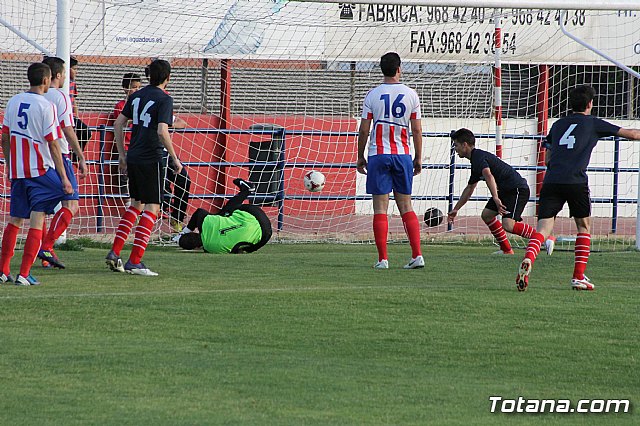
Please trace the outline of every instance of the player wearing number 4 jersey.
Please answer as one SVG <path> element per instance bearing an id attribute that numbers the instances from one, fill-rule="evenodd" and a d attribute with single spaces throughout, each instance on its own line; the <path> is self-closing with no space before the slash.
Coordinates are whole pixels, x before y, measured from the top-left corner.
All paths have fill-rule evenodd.
<path id="1" fill-rule="evenodd" d="M 400 83 L 401 61 L 398 53 L 390 52 L 382 56 L 380 66 L 384 76 L 383 84 L 371 90 L 365 97 L 359 132 L 357 169 L 359 173 L 367 174 L 366 188 L 368 193 L 372 194 L 374 211 L 373 227 L 375 240 L 378 252 L 378 261 L 373 267 L 377 269 L 388 269 L 387 247 L 389 194 L 393 191 L 412 250 L 412 257 L 404 269 L 413 269 L 425 267 L 420 245 L 420 226 L 411 202 L 412 183 L 413 177 L 421 172 L 422 142 L 421 115 L 419 98 L 414 90 Z M 368 158 L 365 158 L 365 151 L 368 144 Z M 412 161 L 412 150 L 415 154 Z"/>
<path id="2" fill-rule="evenodd" d="M 182 166 L 175 153 L 168 128 L 173 123 L 173 99 L 164 91 L 169 81 L 171 69 L 169 62 L 157 59 L 149 65 L 150 85 L 132 94 L 128 99 L 121 113 L 114 123 L 114 133 L 119 155 L 119 168 L 128 175 L 129 189 L 132 202 L 130 207 L 126 210 L 119 223 L 111 250 L 106 257 L 106 263 L 113 271 L 126 272 L 137 275 L 157 276 L 141 262 L 162 202 L 162 191 L 164 177 L 161 164 L 164 146 L 170 155 L 177 173 L 181 172 Z M 123 266 L 120 253 L 128 236 L 135 224 L 140 215 L 134 234 L 134 243 L 128 262 Z M 129 150 L 125 152 L 123 130 L 129 120 L 133 120 L 132 135 Z"/>
<path id="3" fill-rule="evenodd" d="M 531 269 L 545 239 L 553 230 L 555 217 L 562 209 L 565 203 L 569 204 L 570 214 L 574 219 L 578 232 L 575 244 L 575 261 L 571 287 L 577 290 L 594 290 L 594 286 L 584 274 L 590 252 L 590 215 L 591 207 L 588 180 L 586 171 L 593 150 L 600 137 L 617 136 L 636 140 L 640 139 L 640 129 L 624 129 L 591 115 L 595 90 L 590 86 L 582 85 L 572 89 L 569 95 L 569 103 L 573 113 L 554 123 L 547 137 L 546 146 L 547 150 L 546 157 L 547 169 L 540 194 L 537 232 L 532 235 L 527 248 L 525 257 L 520 266 L 516 280 L 518 291 L 526 290 Z"/>

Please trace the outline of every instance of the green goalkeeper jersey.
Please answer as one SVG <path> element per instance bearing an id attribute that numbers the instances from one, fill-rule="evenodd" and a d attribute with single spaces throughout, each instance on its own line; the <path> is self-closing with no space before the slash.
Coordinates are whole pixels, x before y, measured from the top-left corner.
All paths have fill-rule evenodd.
<path id="1" fill-rule="evenodd" d="M 262 238 L 262 232 L 261 227 L 257 219 L 250 213 L 240 210 L 235 210 L 230 216 L 210 215 L 206 216 L 201 228 L 202 230 L 201 236 L 204 249 L 210 253 L 230 253 L 234 247 L 239 243 L 258 244 Z"/>

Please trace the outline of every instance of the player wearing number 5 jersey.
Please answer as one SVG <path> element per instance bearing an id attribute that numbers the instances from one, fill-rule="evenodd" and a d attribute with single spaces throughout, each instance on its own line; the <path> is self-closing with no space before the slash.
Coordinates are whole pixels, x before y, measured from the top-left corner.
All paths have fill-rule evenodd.
<path id="1" fill-rule="evenodd" d="M 2 148 L 8 176 L 11 180 L 10 218 L 2 237 L 0 282 L 14 281 L 16 285 L 27 286 L 41 284 L 29 272 L 39 250 L 42 239 L 45 214 L 52 213 L 55 206 L 68 194 L 73 194 L 73 188 L 65 172 L 59 142 L 62 137 L 57 116 L 56 107 L 43 96 L 48 90 L 51 80 L 51 71 L 48 65 L 34 62 L 28 69 L 27 74 L 30 84 L 30 91 L 13 96 L 7 104 L 3 121 L 2 134 Z M 31 221 L 25 244 L 20 271 L 15 280 L 11 277 L 9 268 L 14 252 L 18 234 L 25 218 Z"/>
<path id="2" fill-rule="evenodd" d="M 173 99 L 164 91 L 170 79 L 171 66 L 167 61 L 156 59 L 149 66 L 150 85 L 132 94 L 128 99 L 121 113 L 114 123 L 114 134 L 119 156 L 119 168 L 128 175 L 129 190 L 132 201 L 131 206 L 126 210 L 119 223 L 111 250 L 106 259 L 107 264 L 113 271 L 126 272 L 138 275 L 157 276 L 141 262 L 162 202 L 164 177 L 162 167 L 163 145 L 167 150 L 178 174 L 182 170 L 182 166 L 175 153 L 168 129 L 173 123 Z M 137 219 L 141 216 L 135 230 L 133 247 L 128 262 L 123 267 L 120 252 Z M 129 150 L 125 152 L 123 130 L 129 120 L 132 120 L 132 134 Z"/>
<path id="3" fill-rule="evenodd" d="M 590 86 L 583 85 L 573 88 L 569 94 L 569 103 L 573 113 L 554 123 L 547 137 L 546 145 L 547 149 L 546 157 L 547 169 L 540 195 L 537 231 L 532 235 L 527 248 L 525 257 L 520 266 L 516 280 L 518 290 L 523 291 L 527 289 L 529 273 L 545 239 L 552 233 L 555 217 L 567 203 L 576 224 L 578 233 L 575 245 L 575 261 L 571 287 L 577 290 L 594 290 L 594 286 L 584 274 L 590 252 L 590 217 L 591 207 L 588 180 L 586 172 L 593 149 L 601 137 L 618 136 L 630 139 L 640 139 L 640 130 L 621 128 L 591 115 L 595 90 Z"/>
<path id="4" fill-rule="evenodd" d="M 420 245 L 420 226 L 411 202 L 412 183 L 413 177 L 421 172 L 422 144 L 421 114 L 419 98 L 416 92 L 400 82 L 401 68 L 401 59 L 397 53 L 389 52 L 382 56 L 380 66 L 384 76 L 383 84 L 369 91 L 365 98 L 359 131 L 357 169 L 359 173 L 367 174 L 366 192 L 372 194 L 374 211 L 373 227 L 375 240 L 378 252 L 378 261 L 373 267 L 377 269 L 388 269 L 387 245 L 389 193 L 393 192 L 412 250 L 412 258 L 404 269 L 413 269 L 425 267 Z M 369 157 L 364 158 L 366 149 Z M 412 160 L 412 150 L 415 154 Z"/>

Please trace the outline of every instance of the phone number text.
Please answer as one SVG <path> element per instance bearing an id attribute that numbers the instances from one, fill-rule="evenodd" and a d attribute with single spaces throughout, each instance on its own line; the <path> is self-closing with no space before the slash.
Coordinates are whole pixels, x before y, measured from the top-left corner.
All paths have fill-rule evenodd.
<path id="1" fill-rule="evenodd" d="M 411 31 L 410 52 L 421 53 L 459 54 L 463 53 L 472 54 L 484 54 L 495 53 L 495 32 L 470 32 L 470 33 L 450 31 Z M 501 52 L 505 54 L 515 54 L 517 49 L 517 36 L 515 32 L 512 33 L 506 32 L 502 33 L 501 48 Z"/>

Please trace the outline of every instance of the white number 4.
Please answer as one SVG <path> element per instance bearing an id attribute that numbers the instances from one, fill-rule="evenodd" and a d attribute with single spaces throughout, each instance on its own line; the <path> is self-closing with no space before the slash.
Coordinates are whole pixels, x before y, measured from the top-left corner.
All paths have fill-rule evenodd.
<path id="1" fill-rule="evenodd" d="M 566 145 L 568 150 L 569 149 L 573 149 L 573 148 L 575 144 L 575 136 L 571 135 L 573 131 L 577 126 L 577 124 L 571 124 L 562 137 L 559 142 L 559 145 Z"/>
<path id="2" fill-rule="evenodd" d="M 132 117 L 134 125 L 138 125 L 141 120 L 144 127 L 149 127 L 150 121 L 151 121 L 151 117 L 148 111 L 151 106 L 156 102 L 150 101 L 146 103 L 140 115 L 138 115 L 139 106 L 140 102 L 140 98 L 137 98 L 132 101 L 133 111 L 133 117 Z"/>

